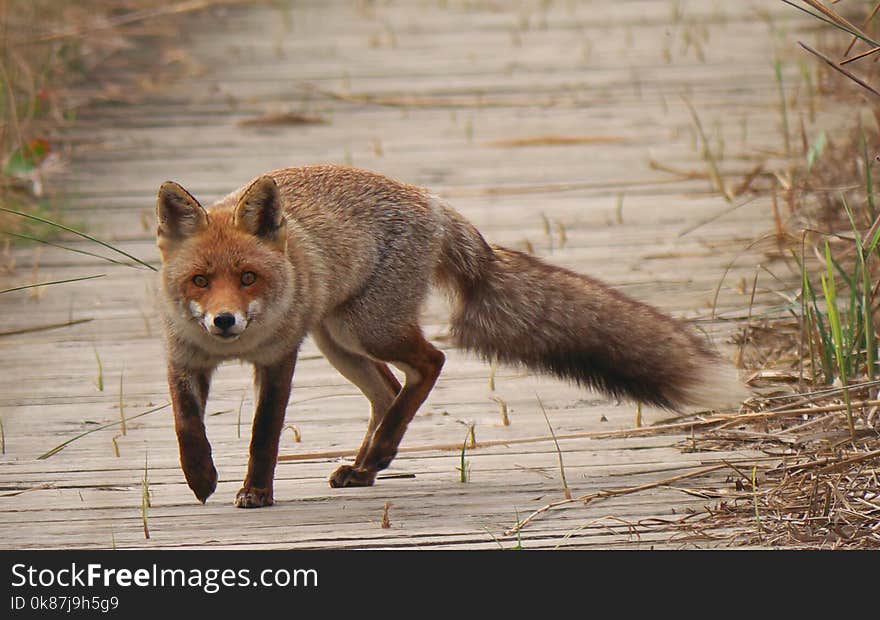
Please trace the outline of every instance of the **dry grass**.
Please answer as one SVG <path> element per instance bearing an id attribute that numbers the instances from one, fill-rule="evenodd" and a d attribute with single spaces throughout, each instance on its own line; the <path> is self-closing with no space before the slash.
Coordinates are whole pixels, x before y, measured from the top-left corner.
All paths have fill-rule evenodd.
<path id="1" fill-rule="evenodd" d="M 678 518 L 648 520 L 625 524 L 627 536 L 663 532 L 675 541 L 699 543 L 711 540 L 736 546 L 747 545 L 830 548 L 880 548 L 880 466 L 880 436 L 875 429 L 880 400 L 866 398 L 850 403 L 857 413 L 859 422 L 855 440 L 844 423 L 845 405 L 840 402 L 841 388 L 830 389 L 781 397 L 752 399 L 739 413 L 701 416 L 692 421 L 694 432 L 680 443 L 683 451 L 706 454 L 701 463 L 683 468 L 683 473 L 630 487 L 604 489 L 584 495 L 550 502 L 521 519 L 504 533 L 510 537 L 559 508 L 662 488 L 673 489 L 689 495 L 718 502 L 701 512 L 690 512 Z M 710 457 L 712 452 L 724 452 L 746 448 L 762 451 L 767 456 L 735 462 Z M 669 424 L 628 431 L 644 430 L 645 434 L 681 433 L 685 421 L 673 428 Z M 850 386 L 856 396 L 875 394 L 880 381 Z"/>
<path id="2" fill-rule="evenodd" d="M 383 510 L 381 524 L 380 524 L 382 529 L 389 529 L 393 526 L 390 520 L 389 513 L 390 509 L 393 504 L 389 501 L 384 502 Z"/>
<path id="3" fill-rule="evenodd" d="M 794 134 L 789 142 L 789 119 L 808 116 L 815 106 L 812 96 L 799 102 L 800 109 L 787 109 L 785 93 L 781 93 L 786 159 L 769 184 L 761 185 L 757 194 L 770 198 L 775 213 L 777 250 L 801 280 L 775 289 L 783 304 L 754 313 L 751 303 L 747 319 L 736 339 L 742 365 L 752 371 L 749 382 L 764 395 L 747 402 L 740 413 L 725 424 L 703 429 L 687 442 L 687 448 L 708 451 L 747 447 L 760 450 L 773 460 L 732 469 L 734 473 L 724 485 L 692 492 L 721 501 L 698 517 L 672 524 L 686 540 L 721 539 L 734 544 L 831 548 L 880 548 L 880 440 L 877 355 L 878 285 L 880 278 L 880 253 L 877 242 L 880 219 L 875 202 L 875 156 L 872 152 L 880 140 L 877 128 L 863 121 L 871 117 L 880 126 L 880 93 L 871 84 L 880 48 L 875 42 L 875 18 L 880 3 L 867 7 L 866 15 L 841 16 L 842 5 L 806 0 L 797 6 L 827 23 L 833 37 L 832 51 L 820 51 L 799 41 L 816 63 L 817 83 L 824 84 L 828 104 L 853 113 L 852 129 L 816 129 L 810 137 L 801 120 L 799 149 Z"/>
<path id="4" fill-rule="evenodd" d="M 505 148 L 517 148 L 539 146 L 566 146 L 592 144 L 606 145 L 609 144 L 619 144 L 626 141 L 620 136 L 582 135 L 578 136 L 548 135 L 511 139 L 499 140 L 488 143 L 491 146 Z"/>
<path id="5" fill-rule="evenodd" d="M 508 107 L 571 107 L 577 103 L 576 98 L 567 93 L 556 97 L 547 97 L 539 99 L 509 96 L 505 97 L 469 96 L 419 96 L 407 94 L 395 94 L 355 93 L 323 88 L 311 83 L 302 83 L 301 88 L 307 92 L 333 100 L 355 104 L 397 108 L 427 108 L 454 109 Z"/>
<path id="6" fill-rule="evenodd" d="M 701 489 L 701 497 L 722 499 L 701 523 L 699 535 L 719 536 L 720 531 L 733 544 L 815 547 L 880 548 L 880 436 L 875 425 L 879 401 L 868 397 L 877 394 L 877 381 L 850 386 L 850 392 L 866 399 L 850 403 L 856 421 L 855 434 L 851 433 L 846 422 L 847 405 L 842 400 L 842 387 L 780 398 L 758 399 L 748 404 L 755 409 L 713 429 L 701 432 L 695 438 L 694 449 L 707 452 L 747 446 L 773 457 L 770 462 L 752 464 L 757 477 L 745 467 L 733 470 L 734 475 L 722 486 Z"/>
<path id="7" fill-rule="evenodd" d="M 237 125 L 243 127 L 265 127 L 325 124 L 329 121 L 323 116 L 291 112 L 270 112 L 258 117 L 243 119 L 237 122 Z"/>

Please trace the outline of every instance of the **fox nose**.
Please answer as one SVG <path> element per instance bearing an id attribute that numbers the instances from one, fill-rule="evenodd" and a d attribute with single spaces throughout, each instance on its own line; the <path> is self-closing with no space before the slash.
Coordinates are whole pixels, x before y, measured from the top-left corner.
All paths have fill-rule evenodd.
<path id="1" fill-rule="evenodd" d="M 220 313 L 215 316 L 213 322 L 216 327 L 224 331 L 226 331 L 235 324 L 236 320 L 234 315 L 230 313 Z"/>

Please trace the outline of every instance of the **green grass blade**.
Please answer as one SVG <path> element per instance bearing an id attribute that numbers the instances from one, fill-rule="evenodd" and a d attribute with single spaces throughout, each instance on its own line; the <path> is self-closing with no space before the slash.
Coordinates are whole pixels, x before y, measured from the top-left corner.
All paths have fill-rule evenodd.
<path id="1" fill-rule="evenodd" d="M 872 288 L 871 276 L 866 263 L 867 259 L 865 249 L 862 244 L 862 237 L 856 225 L 853 213 L 846 199 L 845 195 L 841 194 L 841 200 L 850 221 L 854 234 L 857 253 L 857 273 L 862 274 L 860 290 L 853 290 L 852 297 L 859 296 L 859 308 L 861 312 L 860 321 L 860 331 L 863 338 L 865 350 L 865 359 L 866 373 L 869 380 L 873 379 L 876 353 L 876 345 L 874 335 L 871 298 Z M 870 184 L 870 172 L 868 172 L 868 179 Z M 851 319 L 856 321 L 855 314 Z M 864 133 L 861 138 L 864 140 Z"/>
<path id="2" fill-rule="evenodd" d="M 807 155 L 806 162 L 806 171 L 809 173 L 814 163 L 822 153 L 827 143 L 827 137 L 825 132 L 822 130 L 810 146 Z"/>
<path id="3" fill-rule="evenodd" d="M 829 256 L 830 260 L 834 267 L 837 272 L 847 285 L 850 289 L 854 289 L 856 285 L 856 281 L 854 277 L 847 273 L 846 271 L 834 257 L 835 256 Z"/>
<path id="4" fill-rule="evenodd" d="M 821 284 L 828 308 L 828 316 L 831 329 L 833 347 L 839 373 L 842 380 L 845 373 L 845 369 L 843 357 L 843 337 L 841 328 L 840 319 L 836 306 L 836 294 L 834 282 L 823 275 L 821 277 Z"/>
<path id="5" fill-rule="evenodd" d="M 798 266 L 801 276 L 801 285 L 799 309 L 800 309 L 804 328 L 808 329 L 812 326 L 809 314 L 810 310 L 809 301 L 810 297 L 815 297 L 813 293 L 805 264 L 803 255 L 799 256 L 791 247 L 789 250 L 792 257 Z M 807 340 L 812 344 L 812 337 L 807 338 Z M 806 333 L 812 334 L 812 329 Z"/>
<path id="6" fill-rule="evenodd" d="M 820 341 L 815 344 L 821 347 L 820 358 L 825 376 L 827 381 L 832 381 L 834 376 L 833 362 L 832 358 L 833 346 L 830 334 L 823 318 L 823 314 L 819 308 L 818 301 L 815 291 L 808 278 L 806 270 L 804 268 L 804 280 L 806 289 L 811 301 L 812 307 L 807 306 L 810 321 L 810 325 L 814 326 L 818 332 Z M 810 341 L 813 342 L 812 336 Z"/>
<path id="7" fill-rule="evenodd" d="M 71 252 L 101 259 L 117 265 L 130 266 L 135 267 L 133 264 L 115 260 L 111 258 L 87 251 L 69 247 L 36 237 L 24 234 L 3 230 L 2 233 L 11 236 L 44 244 Z"/>
<path id="8" fill-rule="evenodd" d="M 846 406 L 847 418 L 851 436 L 855 436 L 854 424 L 847 380 L 847 366 L 844 358 L 843 335 L 837 305 L 837 293 L 832 271 L 830 247 L 826 239 L 825 246 L 826 266 L 828 277 L 823 274 L 821 280 L 828 310 L 828 315 L 834 341 L 834 351 L 837 362 L 840 379 L 843 389 L 843 394 Z"/>
<path id="9" fill-rule="evenodd" d="M 833 260 L 830 250 L 830 245 L 825 240 L 826 274 L 821 276 L 821 283 L 825 300 L 834 348 L 835 355 L 842 381 L 845 381 L 846 367 L 844 359 L 845 342 L 839 312 L 836 285 L 832 269 Z"/>
<path id="10" fill-rule="evenodd" d="M 51 285 L 75 282 L 105 277 L 106 274 L 95 275 L 68 279 L 63 280 L 51 281 L 21 286 L 0 290 L 0 294 L 33 288 Z"/>
<path id="11" fill-rule="evenodd" d="M 101 240 L 82 232 L 41 217 L 2 207 L 0 207 L 0 211 L 9 213 L 46 224 L 74 234 L 89 240 L 120 254 L 153 271 L 158 271 L 156 268 L 140 259 Z"/>
<path id="12" fill-rule="evenodd" d="M 810 286 L 807 271 L 804 266 L 803 262 L 793 249 L 791 253 L 798 265 L 801 271 L 802 283 L 802 288 L 800 296 L 801 324 L 801 353 L 803 350 L 803 342 L 806 341 L 810 356 L 811 382 L 812 386 L 816 384 L 816 357 L 813 336 L 814 328 L 810 308 L 807 302 Z M 800 369 L 801 377 L 803 374 L 803 360 L 800 361 Z"/>
<path id="13" fill-rule="evenodd" d="M 880 242 L 880 227 L 878 227 L 868 245 L 866 249 L 866 254 L 870 254 L 874 252 L 874 251 L 878 246 L 878 242 Z"/>
<path id="14" fill-rule="evenodd" d="M 65 441 L 37 457 L 38 460 L 44 460 L 56 454 L 75 441 L 95 432 L 121 424 L 121 420 L 117 420 L 112 422 L 90 429 Z M 128 422 L 164 409 L 170 406 L 170 402 L 165 404 L 127 418 Z"/>
<path id="15" fill-rule="evenodd" d="M 470 435 L 470 429 L 468 435 L 462 445 L 460 453 L 460 464 L 459 468 L 460 474 L 460 483 L 467 483 L 469 479 L 468 472 L 468 463 L 466 460 L 466 450 L 468 442 L 468 438 Z"/>

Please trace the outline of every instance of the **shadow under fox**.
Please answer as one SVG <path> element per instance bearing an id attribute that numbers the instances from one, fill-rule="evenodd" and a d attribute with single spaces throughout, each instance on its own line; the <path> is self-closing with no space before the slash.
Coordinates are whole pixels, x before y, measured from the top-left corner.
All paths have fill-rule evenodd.
<path id="1" fill-rule="evenodd" d="M 202 503 L 215 491 L 217 477 L 203 423 L 212 371 L 224 360 L 241 359 L 254 364 L 257 398 L 247 476 L 234 501 L 238 507 L 259 507 L 273 504 L 273 479 L 282 427 L 298 351 L 305 336 L 310 334 L 326 358 L 370 400 L 372 410 L 367 432 L 353 464 L 340 466 L 330 477 L 331 487 L 372 486 L 377 473 L 392 462 L 408 425 L 434 385 L 444 364 L 444 355 L 424 338 L 417 319 L 431 285 L 441 287 L 453 298 L 452 333 L 455 344 L 480 355 L 557 376 L 616 397 L 625 397 L 671 409 L 692 405 L 715 407 L 729 402 L 740 391 L 733 368 L 720 361 L 700 339 L 679 322 L 588 277 L 546 263 L 527 254 L 488 244 L 474 227 L 450 207 L 424 189 L 363 170 L 329 165 L 276 170 L 260 177 L 206 209 L 176 182 L 163 183 L 158 196 L 158 244 L 162 258 L 161 295 L 171 393 L 182 468 L 191 489 Z M 406 378 L 402 387 L 387 364 L 400 368 Z"/>

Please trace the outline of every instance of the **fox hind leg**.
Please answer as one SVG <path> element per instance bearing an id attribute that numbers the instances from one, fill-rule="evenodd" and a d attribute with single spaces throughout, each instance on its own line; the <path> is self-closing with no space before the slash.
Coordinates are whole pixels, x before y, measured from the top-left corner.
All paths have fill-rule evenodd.
<path id="1" fill-rule="evenodd" d="M 401 391 L 401 385 L 385 363 L 370 358 L 365 355 L 352 351 L 336 341 L 326 328 L 318 327 L 311 332 L 312 338 L 327 360 L 347 379 L 357 386 L 371 403 L 371 415 L 366 435 L 356 459 L 356 463 L 361 462 L 364 457 L 373 433 L 389 409 L 395 398 Z"/>
<path id="2" fill-rule="evenodd" d="M 378 471 L 386 468 L 397 454 L 398 447 L 410 422 L 432 389 L 444 363 L 445 355 L 426 340 L 417 326 L 410 326 L 398 338 L 386 339 L 382 344 L 360 341 L 366 352 L 373 359 L 393 364 L 407 375 L 404 385 L 382 416 L 372 418 L 366 437 L 353 466 L 343 465 L 335 471 L 330 480 L 331 487 L 372 486 Z"/>

